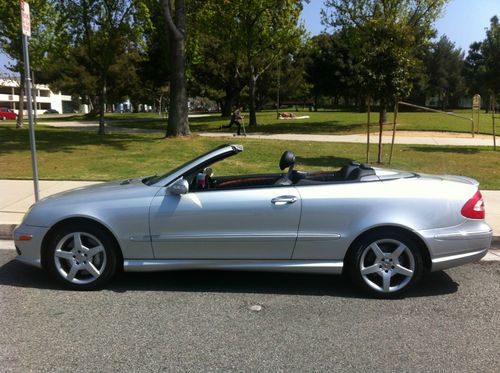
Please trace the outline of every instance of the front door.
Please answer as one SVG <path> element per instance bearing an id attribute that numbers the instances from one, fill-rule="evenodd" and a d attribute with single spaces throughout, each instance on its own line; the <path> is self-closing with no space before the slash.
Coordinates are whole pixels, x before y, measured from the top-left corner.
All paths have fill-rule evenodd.
<path id="1" fill-rule="evenodd" d="M 301 201 L 295 188 L 290 186 L 275 186 L 266 188 L 251 188 L 247 189 L 200 191 L 178 196 L 169 194 L 163 189 L 154 197 L 150 210 L 150 226 L 152 242 L 155 258 L 160 259 L 287 259 L 291 258 L 297 235 L 301 209 Z"/>

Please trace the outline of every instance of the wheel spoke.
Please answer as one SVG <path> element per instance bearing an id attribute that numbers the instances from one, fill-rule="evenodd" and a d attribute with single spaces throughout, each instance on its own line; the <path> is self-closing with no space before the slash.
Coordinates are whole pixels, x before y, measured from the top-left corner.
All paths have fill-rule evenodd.
<path id="1" fill-rule="evenodd" d="M 370 266 L 366 267 L 360 270 L 362 275 L 366 275 L 382 271 L 380 269 L 380 265 L 377 263 Z"/>
<path id="2" fill-rule="evenodd" d="M 383 281 L 383 288 L 384 292 L 389 292 L 390 288 L 391 278 L 392 276 L 390 272 L 384 272 L 382 273 Z"/>
<path id="3" fill-rule="evenodd" d="M 404 267 L 399 264 L 398 265 L 397 264 L 393 270 L 394 272 L 405 276 L 410 277 L 413 275 L 413 271 Z"/>
<path id="4" fill-rule="evenodd" d="M 74 249 L 81 250 L 83 245 L 82 246 L 81 236 L 79 232 L 77 232 L 73 234 L 74 244 Z"/>
<path id="5" fill-rule="evenodd" d="M 70 281 L 73 281 L 77 272 L 79 271 L 79 268 L 75 265 L 73 265 L 67 275 L 66 279 Z"/>
<path id="6" fill-rule="evenodd" d="M 100 276 L 100 273 L 95 266 L 91 262 L 87 262 L 86 267 L 85 267 L 88 272 L 94 277 L 96 277 Z"/>
<path id="7" fill-rule="evenodd" d="M 98 254 L 99 253 L 104 251 L 104 247 L 100 245 L 95 247 L 94 247 L 88 250 L 87 253 L 88 257 L 91 258 Z"/>
<path id="8" fill-rule="evenodd" d="M 392 258 L 394 260 L 398 259 L 401 255 L 407 248 L 404 244 L 400 243 L 400 244 L 396 249 L 390 256 L 390 258 Z"/>
<path id="9" fill-rule="evenodd" d="M 71 252 L 60 250 L 56 250 L 54 255 L 57 257 L 64 259 L 69 260 L 73 259 L 73 253 Z"/>
<path id="10" fill-rule="evenodd" d="M 375 242 L 370 245 L 371 250 L 374 252 L 378 259 L 380 259 L 384 258 L 384 254 L 382 250 L 380 248 L 376 242 Z"/>

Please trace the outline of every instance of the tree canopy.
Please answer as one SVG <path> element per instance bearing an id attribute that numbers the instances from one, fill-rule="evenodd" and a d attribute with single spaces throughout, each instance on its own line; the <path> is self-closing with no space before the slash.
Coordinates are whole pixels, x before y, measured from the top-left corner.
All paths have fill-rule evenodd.
<path id="1" fill-rule="evenodd" d="M 380 133 L 382 133 L 382 126 L 385 121 L 385 114 L 388 101 L 395 97 L 407 96 L 410 92 L 412 85 L 412 71 L 416 69 L 421 60 L 425 46 L 429 44 L 431 39 L 435 34 L 433 24 L 441 12 L 446 0 L 326 0 L 324 9 L 322 13 L 324 23 L 337 31 L 342 31 L 350 36 L 351 46 L 360 62 L 359 68 L 360 85 L 365 93 L 380 102 Z M 381 163 L 382 146 L 380 136 L 378 158 Z"/>

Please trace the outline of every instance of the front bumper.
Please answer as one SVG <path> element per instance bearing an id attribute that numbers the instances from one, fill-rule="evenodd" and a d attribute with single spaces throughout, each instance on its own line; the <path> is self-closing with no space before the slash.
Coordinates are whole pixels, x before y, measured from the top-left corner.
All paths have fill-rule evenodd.
<path id="1" fill-rule="evenodd" d="M 41 251 L 42 241 L 49 228 L 45 227 L 30 226 L 22 224 L 15 228 L 13 235 L 13 237 L 18 255 L 15 259 L 21 262 L 30 265 L 41 268 Z M 30 237 L 30 240 L 21 240 L 20 236 Z"/>
<path id="2" fill-rule="evenodd" d="M 424 240 L 429 250 L 431 261 L 431 271 L 437 271 L 458 266 L 479 260 L 486 255 L 491 245 L 492 235 L 492 230 L 485 221 L 468 219 L 464 223 L 457 226 L 451 227 L 420 231 L 418 233 Z"/>

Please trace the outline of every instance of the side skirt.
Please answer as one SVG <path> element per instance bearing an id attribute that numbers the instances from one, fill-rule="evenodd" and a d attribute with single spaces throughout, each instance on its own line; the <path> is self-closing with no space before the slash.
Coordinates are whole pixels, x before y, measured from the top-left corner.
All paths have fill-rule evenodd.
<path id="1" fill-rule="evenodd" d="M 124 270 L 127 272 L 146 272 L 176 270 L 222 270 L 255 271 L 268 271 L 299 272 L 315 273 L 338 274 L 342 273 L 343 261 L 323 261 L 301 260 L 206 260 L 202 259 L 190 260 L 152 260 L 128 259 L 124 261 Z"/>

